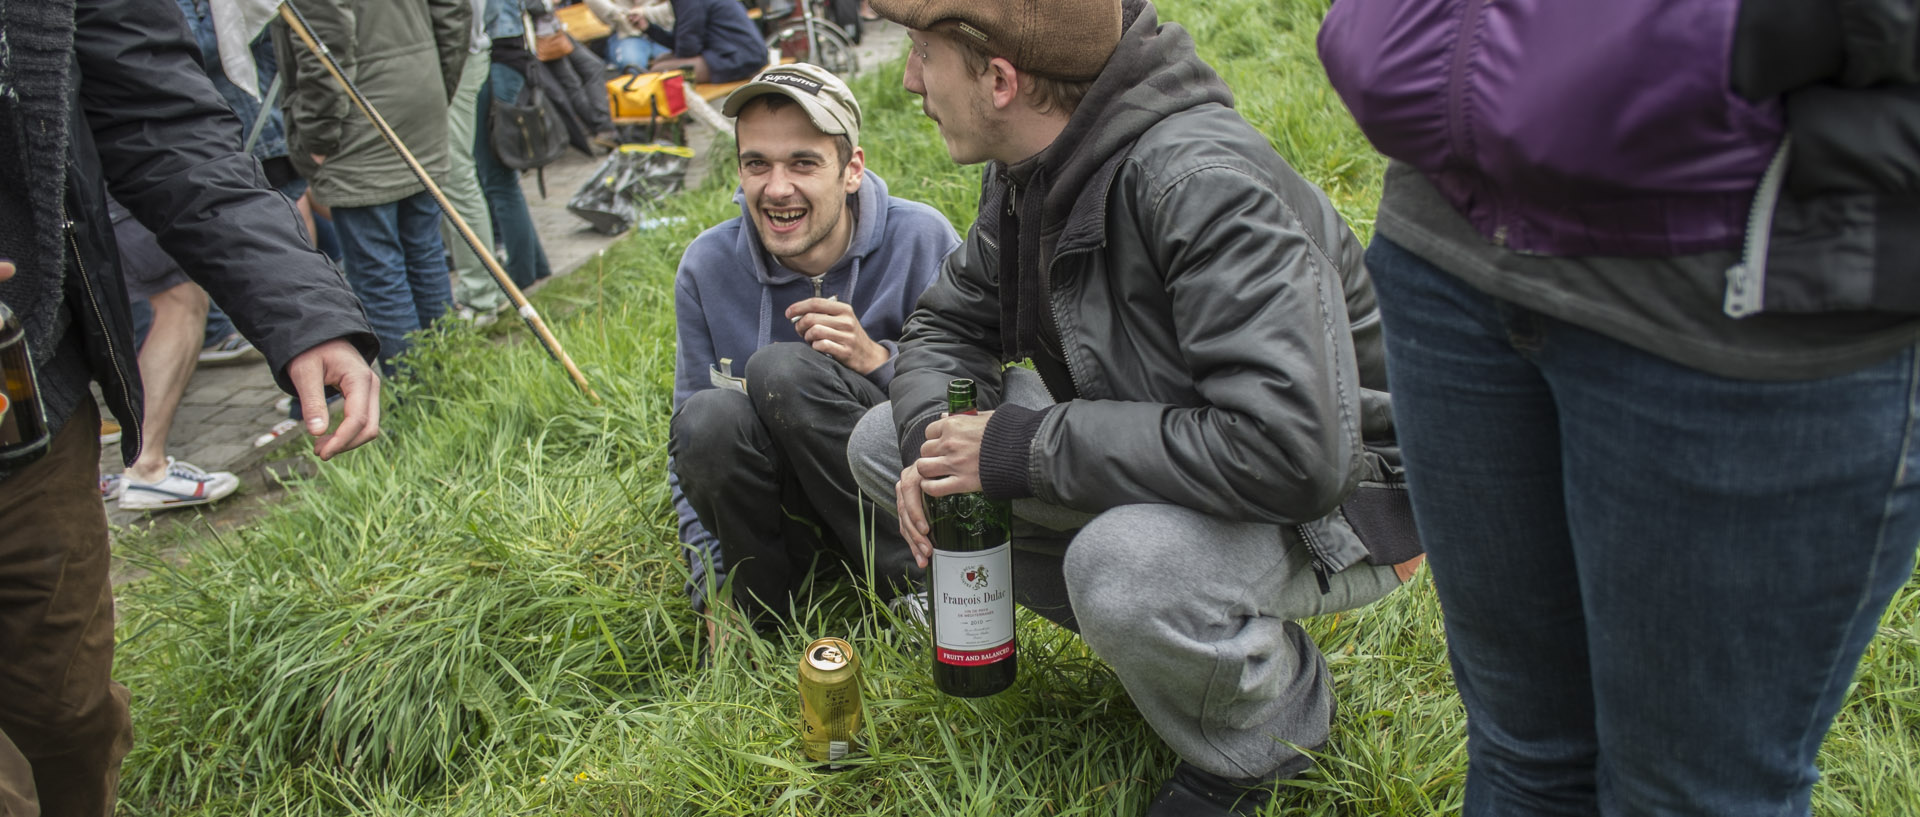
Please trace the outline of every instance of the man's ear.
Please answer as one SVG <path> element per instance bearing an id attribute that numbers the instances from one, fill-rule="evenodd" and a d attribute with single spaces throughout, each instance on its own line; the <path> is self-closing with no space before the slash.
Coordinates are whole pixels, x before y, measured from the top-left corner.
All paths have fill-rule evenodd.
<path id="1" fill-rule="evenodd" d="M 995 57 L 990 60 L 987 70 L 982 79 L 989 83 L 990 97 L 995 108 L 1001 110 L 1005 110 L 1015 103 L 1020 95 L 1024 78 L 1010 62 L 1003 58 Z"/>
<path id="2" fill-rule="evenodd" d="M 845 170 L 846 177 L 844 181 L 845 191 L 849 195 L 858 192 L 863 182 L 864 158 L 863 148 L 855 147 Z"/>

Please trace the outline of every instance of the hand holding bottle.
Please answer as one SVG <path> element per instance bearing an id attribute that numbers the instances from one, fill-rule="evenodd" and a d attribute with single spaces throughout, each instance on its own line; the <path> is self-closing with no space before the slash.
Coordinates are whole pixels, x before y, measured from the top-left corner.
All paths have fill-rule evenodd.
<path id="1" fill-rule="evenodd" d="M 979 471 L 980 450 L 985 428 L 992 411 L 968 415 L 945 415 L 927 428 L 927 441 L 922 444 L 919 459 L 903 471 L 896 485 L 896 513 L 902 537 L 906 540 L 920 568 L 926 566 L 933 550 L 923 496 L 948 496 L 981 490 Z"/>
<path id="2" fill-rule="evenodd" d="M 981 490 L 980 469 L 980 455 L 985 429 L 993 412 L 989 411 L 972 415 L 948 415 L 930 425 L 927 431 L 928 440 L 921 445 L 921 458 L 916 464 L 924 478 L 922 487 L 928 496 L 944 496 Z"/>
<path id="3" fill-rule="evenodd" d="M 948 414 L 930 426 L 919 464 L 933 460 L 940 473 L 921 483 L 932 494 L 923 503 L 931 542 L 927 581 L 933 652 L 932 673 L 937 687 L 947 694 L 971 698 L 998 693 L 1012 684 L 1017 673 L 1017 640 L 1014 627 L 1013 570 L 1009 503 L 991 499 L 977 489 L 980 440 L 987 418 L 976 413 L 977 383 L 963 377 L 948 384 Z M 975 490 L 966 490 L 969 481 Z"/>

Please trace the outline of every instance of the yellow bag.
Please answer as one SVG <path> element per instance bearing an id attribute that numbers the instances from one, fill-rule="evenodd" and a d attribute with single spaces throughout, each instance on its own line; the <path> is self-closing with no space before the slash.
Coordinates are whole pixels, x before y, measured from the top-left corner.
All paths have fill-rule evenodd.
<path id="1" fill-rule="evenodd" d="M 676 117 L 685 111 L 685 76 L 679 72 L 662 72 L 624 76 L 606 82 L 611 116 L 615 118 Z"/>

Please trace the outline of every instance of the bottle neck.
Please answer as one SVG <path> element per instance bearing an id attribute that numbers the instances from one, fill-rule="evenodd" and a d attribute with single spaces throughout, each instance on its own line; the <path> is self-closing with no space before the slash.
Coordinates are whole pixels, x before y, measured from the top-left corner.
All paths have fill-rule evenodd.
<path id="1" fill-rule="evenodd" d="M 959 381 L 947 393 L 948 415 L 972 415 L 977 414 L 975 405 L 976 401 L 976 391 L 970 382 Z"/>

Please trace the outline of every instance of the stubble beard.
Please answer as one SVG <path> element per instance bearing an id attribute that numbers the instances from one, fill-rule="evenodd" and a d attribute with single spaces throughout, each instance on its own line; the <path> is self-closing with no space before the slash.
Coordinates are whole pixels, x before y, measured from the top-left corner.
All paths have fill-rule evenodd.
<path id="1" fill-rule="evenodd" d="M 806 230 L 797 234 L 775 235 L 770 233 L 768 221 L 761 221 L 760 240 L 769 253 L 784 264 L 791 259 L 802 256 L 811 251 L 831 235 L 840 218 L 844 218 L 844 207 L 831 223 L 820 218 L 823 209 L 807 200 Z M 765 214 L 761 212 L 760 217 L 765 220 Z"/>

